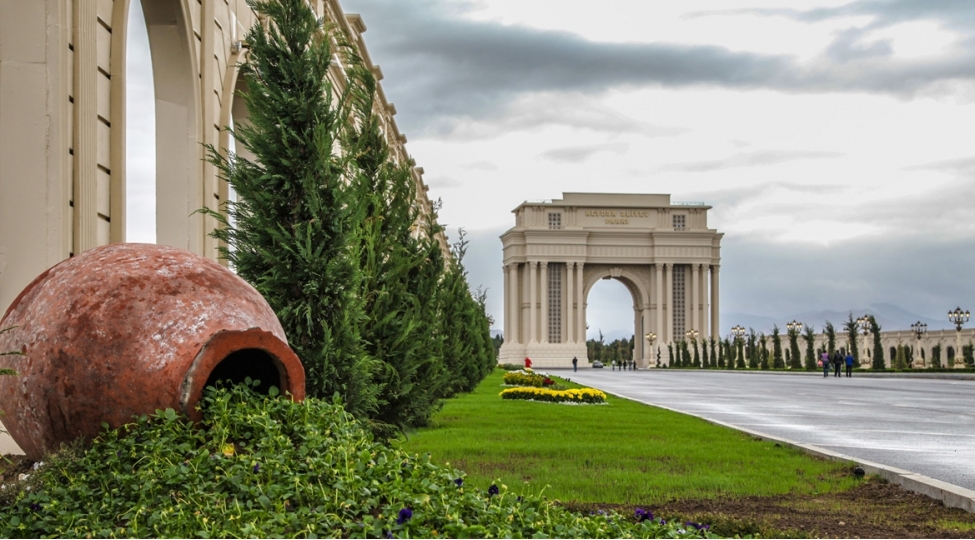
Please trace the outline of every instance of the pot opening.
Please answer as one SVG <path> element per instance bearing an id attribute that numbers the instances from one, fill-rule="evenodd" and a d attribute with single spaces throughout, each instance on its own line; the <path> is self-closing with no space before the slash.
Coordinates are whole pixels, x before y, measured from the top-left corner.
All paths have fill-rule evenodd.
<path id="1" fill-rule="evenodd" d="M 283 388 L 277 360 L 264 350 L 252 348 L 235 351 L 222 360 L 211 372 L 204 386 L 218 386 L 222 384 L 236 385 L 244 383 L 246 378 L 260 381 L 255 390 L 263 394 L 267 394 L 272 385 L 282 391 L 288 390 Z"/>

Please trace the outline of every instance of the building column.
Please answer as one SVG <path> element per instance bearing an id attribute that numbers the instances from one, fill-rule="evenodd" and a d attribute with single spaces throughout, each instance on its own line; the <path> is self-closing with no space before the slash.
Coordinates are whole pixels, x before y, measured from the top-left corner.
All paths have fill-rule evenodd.
<path id="1" fill-rule="evenodd" d="M 687 322 L 685 330 L 693 330 L 702 331 L 698 327 L 697 312 L 698 292 L 697 287 L 698 281 L 697 268 L 697 264 L 691 264 L 691 276 L 684 275 L 684 295 L 685 293 L 684 301 L 689 309 L 687 311 Z"/>
<path id="2" fill-rule="evenodd" d="M 579 262 L 576 268 L 576 285 L 577 319 L 577 342 L 586 343 L 586 323 L 585 300 L 585 295 L 583 277 L 584 263 Z"/>
<path id="3" fill-rule="evenodd" d="M 700 303 L 698 307 L 698 318 L 700 326 L 699 329 L 703 340 L 710 335 L 709 324 L 709 310 L 710 306 L 708 290 L 708 265 L 701 264 L 699 274 L 699 296 Z"/>
<path id="4" fill-rule="evenodd" d="M 548 262 L 540 262 L 541 271 L 540 275 L 541 283 L 541 313 L 540 330 L 541 332 L 539 342 L 544 343 L 549 343 L 549 287 Z"/>
<path id="5" fill-rule="evenodd" d="M 643 364 L 644 367 L 648 366 L 653 355 L 652 347 L 645 337 L 645 335 L 651 332 L 651 312 L 650 305 L 648 302 L 644 307 L 642 314 L 643 323 L 642 326 L 642 332 L 639 336 L 635 336 L 635 341 L 640 340 L 643 345 L 643 352 L 642 357 L 644 361 Z"/>
<path id="6" fill-rule="evenodd" d="M 663 264 L 665 283 L 665 298 L 667 301 L 667 309 L 665 313 L 666 323 L 666 333 L 665 342 L 670 343 L 674 341 L 673 330 L 674 311 L 673 292 L 673 264 Z"/>
<path id="7" fill-rule="evenodd" d="M 529 263 L 530 267 L 529 276 L 529 338 L 526 343 L 535 343 L 537 340 L 537 304 L 538 300 L 537 295 L 537 270 L 538 262 L 533 261 Z"/>
<path id="8" fill-rule="evenodd" d="M 656 331 L 658 338 L 661 342 L 665 342 L 664 325 L 664 307 L 663 284 L 664 274 L 662 265 L 654 264 L 655 284 L 655 296 L 657 304 Z"/>
<path id="9" fill-rule="evenodd" d="M 509 307 L 506 311 L 506 320 L 510 319 L 506 325 L 507 332 L 504 337 L 505 342 L 510 343 L 519 343 L 517 326 L 518 326 L 520 308 L 518 301 L 517 287 L 519 282 L 517 271 L 517 263 L 507 265 L 506 279 L 506 292 L 505 297 Z"/>
<path id="10" fill-rule="evenodd" d="M 566 283 L 567 287 L 566 294 L 566 299 L 567 303 L 566 310 L 567 343 L 575 343 L 575 332 L 574 293 L 574 271 L 575 263 L 571 262 L 566 262 Z"/>
<path id="11" fill-rule="evenodd" d="M 719 273 L 720 265 L 711 265 L 711 333 L 715 340 L 720 340 L 719 310 Z"/>
<path id="12" fill-rule="evenodd" d="M 504 342 L 510 342 L 511 338 L 511 334 L 510 330 L 511 326 L 511 321 L 512 303 L 510 299 L 510 271 L 511 265 L 502 265 L 504 283 L 503 288 L 503 312 L 504 316 L 503 335 Z"/>

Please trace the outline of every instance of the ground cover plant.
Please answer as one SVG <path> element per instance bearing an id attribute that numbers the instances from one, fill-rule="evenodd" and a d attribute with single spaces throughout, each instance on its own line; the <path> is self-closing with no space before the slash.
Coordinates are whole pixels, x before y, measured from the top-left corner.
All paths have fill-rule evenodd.
<path id="1" fill-rule="evenodd" d="M 421 537 L 708 537 L 708 529 L 698 524 L 664 523 L 643 511 L 624 517 L 614 513 L 576 514 L 537 495 L 512 493 L 500 482 L 475 483 L 457 470 L 433 462 L 428 455 L 417 455 L 374 442 L 371 433 L 338 405 L 311 398 L 299 404 L 280 397 L 259 395 L 244 385 L 231 389 L 209 390 L 204 400 L 204 420 L 198 428 L 170 409 L 101 435 L 88 450 L 66 451 L 49 459 L 20 484 L 0 489 L 0 534 L 4 537 Z"/>
<path id="2" fill-rule="evenodd" d="M 504 383 L 508 385 L 541 387 L 546 386 L 551 386 L 555 384 L 554 380 L 545 375 L 540 374 L 529 370 L 522 370 L 518 371 L 510 371 L 504 374 L 503 379 Z"/>
<path id="3" fill-rule="evenodd" d="M 514 490 L 546 488 L 545 493 L 568 508 L 584 512 L 615 510 L 626 516 L 642 508 L 670 520 L 711 524 L 713 532 L 721 536 L 907 538 L 951 537 L 975 538 L 975 516 L 873 477 L 857 480 L 848 464 L 818 460 L 769 441 L 763 441 L 686 416 L 610 396 L 608 407 L 554 407 L 548 404 L 497 400 L 501 381 L 500 372 L 486 379 L 475 393 L 451 399 L 433 419 L 432 428 L 413 431 L 403 448 L 425 452 L 465 469 L 471 483 L 499 477 Z"/>

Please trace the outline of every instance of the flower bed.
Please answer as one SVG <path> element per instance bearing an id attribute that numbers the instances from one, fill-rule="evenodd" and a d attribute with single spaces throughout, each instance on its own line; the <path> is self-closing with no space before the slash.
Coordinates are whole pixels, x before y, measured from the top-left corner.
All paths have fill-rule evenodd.
<path id="1" fill-rule="evenodd" d="M 499 395 L 504 399 L 515 399 L 541 401 L 559 403 L 576 403 L 597 404 L 606 403 L 606 395 L 601 391 L 591 388 L 582 388 L 563 390 L 556 390 L 534 387 L 517 387 L 503 390 Z"/>
<path id="2" fill-rule="evenodd" d="M 540 387 L 555 385 L 555 381 L 548 377 L 528 370 L 510 371 L 503 376 L 503 380 L 506 385 Z"/>

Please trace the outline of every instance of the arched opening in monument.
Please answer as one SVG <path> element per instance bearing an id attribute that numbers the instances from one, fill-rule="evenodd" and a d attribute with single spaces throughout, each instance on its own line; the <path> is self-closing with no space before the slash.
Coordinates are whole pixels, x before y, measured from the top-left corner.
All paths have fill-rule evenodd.
<path id="1" fill-rule="evenodd" d="M 130 0 L 126 30 L 125 83 L 126 131 L 125 135 L 126 161 L 125 197 L 126 213 L 126 240 L 130 242 L 155 243 L 156 239 L 156 129 L 154 81 L 148 34 L 141 3 L 137 0 Z"/>
<path id="2" fill-rule="evenodd" d="M 595 282 L 587 293 L 585 311 L 587 356 L 591 362 L 599 360 L 608 368 L 615 362 L 629 362 L 641 356 L 633 354 L 636 347 L 638 353 L 642 350 L 636 341 L 642 321 L 635 321 L 637 297 L 631 290 L 631 286 L 624 280 L 607 277 Z"/>
<path id="3" fill-rule="evenodd" d="M 260 393 L 267 394 L 272 386 L 276 387 L 281 391 L 281 374 L 279 364 L 274 357 L 264 350 L 252 348 L 235 351 L 230 354 L 214 367 L 207 379 L 205 387 L 213 386 L 242 384 L 249 378 L 254 381 L 259 381 L 255 389 Z"/>

